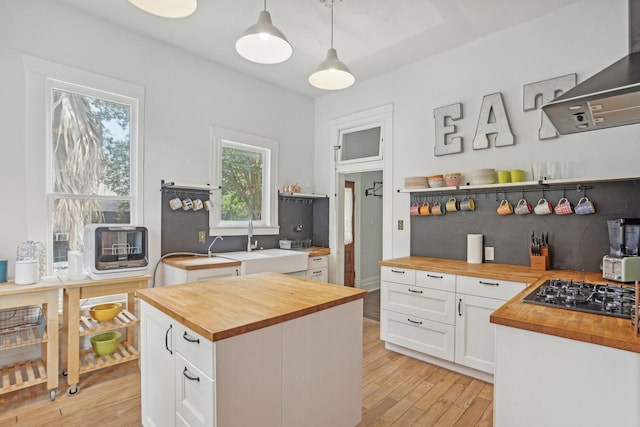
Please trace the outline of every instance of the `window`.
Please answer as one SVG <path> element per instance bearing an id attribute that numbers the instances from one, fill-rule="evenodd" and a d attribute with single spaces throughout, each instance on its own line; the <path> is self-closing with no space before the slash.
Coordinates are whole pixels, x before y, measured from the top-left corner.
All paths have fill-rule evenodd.
<path id="1" fill-rule="evenodd" d="M 219 191 L 214 191 L 212 198 L 215 206 L 210 212 L 210 224 L 211 232 L 217 234 L 237 235 L 246 234 L 249 220 L 253 221 L 254 234 L 278 234 L 277 213 L 277 171 L 278 143 L 272 140 L 214 127 L 212 134 L 212 182 L 215 187 L 220 187 Z"/>
<path id="2" fill-rule="evenodd" d="M 382 159 L 382 126 L 379 124 L 367 124 L 358 127 L 341 130 L 339 135 L 340 147 L 340 155 L 338 163 L 342 165 L 351 163 L 367 161 L 376 161 Z"/>
<path id="3" fill-rule="evenodd" d="M 52 247 L 53 267 L 58 268 L 67 264 L 67 250 L 82 250 L 84 226 L 91 223 L 131 223 L 137 214 L 135 210 L 137 193 L 134 184 L 136 180 L 136 164 L 138 101 L 134 98 L 105 92 L 52 79 L 47 79 L 48 107 L 47 143 L 48 183 L 47 190 L 50 224 L 53 237 Z"/>

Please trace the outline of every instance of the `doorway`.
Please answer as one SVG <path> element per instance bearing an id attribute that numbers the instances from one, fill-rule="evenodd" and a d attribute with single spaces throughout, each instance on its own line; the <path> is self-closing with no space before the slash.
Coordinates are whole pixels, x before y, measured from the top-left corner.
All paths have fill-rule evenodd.
<path id="1" fill-rule="evenodd" d="M 351 287 L 355 287 L 355 279 L 356 275 L 355 266 L 355 209 L 356 205 L 355 192 L 355 185 L 354 181 L 345 181 L 344 196 L 345 203 L 344 216 L 344 227 L 345 231 L 344 244 L 344 286 Z"/>

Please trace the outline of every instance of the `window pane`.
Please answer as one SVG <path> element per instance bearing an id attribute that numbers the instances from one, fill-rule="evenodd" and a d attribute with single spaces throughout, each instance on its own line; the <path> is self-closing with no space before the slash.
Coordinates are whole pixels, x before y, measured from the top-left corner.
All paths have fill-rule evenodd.
<path id="1" fill-rule="evenodd" d="M 262 207 L 264 154 L 254 151 L 243 150 L 235 147 L 223 146 L 222 151 L 221 221 L 235 221 L 262 220 Z"/>
<path id="2" fill-rule="evenodd" d="M 83 250 L 83 234 L 85 225 L 95 223 L 118 223 L 129 224 L 131 217 L 131 206 L 129 201 L 121 200 L 75 199 L 54 199 L 53 204 L 53 254 L 54 268 L 57 268 L 56 263 L 67 262 L 67 250 Z"/>
<path id="3" fill-rule="evenodd" d="M 52 173 L 53 192 L 69 194 L 124 196 L 131 195 L 130 182 L 130 136 L 131 106 L 94 97 L 52 89 Z"/>
<path id="4" fill-rule="evenodd" d="M 361 159 L 372 157 L 376 157 L 380 155 L 381 127 L 374 127 L 368 129 L 345 133 L 342 134 L 341 149 L 341 160 L 343 161 Z"/>

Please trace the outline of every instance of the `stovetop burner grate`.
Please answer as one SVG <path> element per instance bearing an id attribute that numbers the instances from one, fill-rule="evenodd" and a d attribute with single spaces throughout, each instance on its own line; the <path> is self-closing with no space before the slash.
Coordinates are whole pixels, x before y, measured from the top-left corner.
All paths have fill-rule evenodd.
<path id="1" fill-rule="evenodd" d="M 525 297 L 523 302 L 571 310 L 630 319 L 635 307 L 634 289 L 608 284 L 593 284 L 585 282 L 559 279 L 552 279 L 546 281 Z"/>

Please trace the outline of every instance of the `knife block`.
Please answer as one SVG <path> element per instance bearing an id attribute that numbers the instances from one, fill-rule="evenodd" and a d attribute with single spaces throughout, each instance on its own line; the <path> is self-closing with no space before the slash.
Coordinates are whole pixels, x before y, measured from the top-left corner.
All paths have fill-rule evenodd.
<path id="1" fill-rule="evenodd" d="M 534 255 L 530 251 L 530 268 L 534 270 L 549 270 L 550 266 L 549 247 L 545 245 L 546 246 L 542 246 L 540 251 L 541 255 Z"/>

